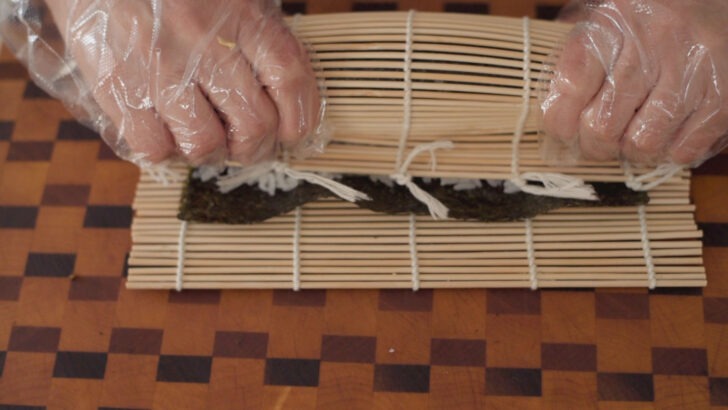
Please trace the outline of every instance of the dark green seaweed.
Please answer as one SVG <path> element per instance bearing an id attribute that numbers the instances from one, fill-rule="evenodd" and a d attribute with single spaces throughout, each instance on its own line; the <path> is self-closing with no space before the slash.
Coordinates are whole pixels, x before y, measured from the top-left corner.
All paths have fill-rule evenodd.
<path id="1" fill-rule="evenodd" d="M 442 186 L 439 180 L 427 181 L 415 178 L 414 182 L 438 199 L 450 209 L 450 217 L 455 219 L 497 222 L 522 220 L 563 207 L 601 207 L 630 206 L 646 204 L 650 198 L 643 192 L 636 192 L 619 183 L 593 183 L 599 201 L 588 201 L 537 196 L 521 192 L 509 194 L 504 193 L 502 187 L 492 187 L 484 180 L 482 188 L 458 191 L 451 186 Z M 181 220 L 212 223 L 243 224 L 257 223 L 292 211 L 297 207 L 321 198 L 331 197 L 331 193 L 322 187 L 304 182 L 292 191 L 286 192 L 278 191 L 273 197 L 254 186 L 244 185 L 227 194 L 223 194 L 218 191 L 214 180 L 204 182 L 190 175 L 182 196 L 179 216 Z M 387 214 L 406 214 L 429 215 L 427 207 L 412 196 L 408 189 L 397 185 L 390 187 L 380 182 L 372 181 L 369 177 L 345 176 L 339 182 L 369 195 L 373 200 L 356 202 L 360 207 Z"/>

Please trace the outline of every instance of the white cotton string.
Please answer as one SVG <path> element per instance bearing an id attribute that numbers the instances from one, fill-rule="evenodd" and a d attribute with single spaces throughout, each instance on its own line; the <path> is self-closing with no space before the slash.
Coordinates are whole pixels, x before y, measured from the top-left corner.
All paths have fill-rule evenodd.
<path id="1" fill-rule="evenodd" d="M 431 168 L 434 172 L 437 162 L 435 150 L 442 149 L 450 149 L 454 148 L 454 144 L 450 141 L 446 140 L 442 140 L 416 146 L 409 154 L 405 160 L 400 166 L 397 173 L 406 174 L 408 170 L 415 158 L 424 152 L 429 152 L 431 159 Z"/>
<path id="2" fill-rule="evenodd" d="M 511 173 L 511 182 L 522 191 L 533 195 L 588 200 L 597 200 L 598 198 L 592 186 L 586 184 L 581 179 L 557 173 L 538 173 L 530 172 L 521 174 L 519 162 L 520 153 L 519 149 L 524 133 L 525 128 L 530 111 L 531 95 L 531 58 L 530 19 L 524 16 L 523 21 L 523 93 L 522 110 L 517 123 L 512 144 Z M 529 184 L 529 182 L 536 182 L 544 186 Z"/>
<path id="3" fill-rule="evenodd" d="M 649 289 L 655 289 L 656 285 L 656 278 L 655 267 L 651 252 L 651 244 L 648 236 L 649 234 L 648 230 L 646 209 L 645 205 L 640 205 L 638 208 L 638 212 L 641 231 L 641 239 L 645 263 L 648 275 L 648 283 Z"/>
<path id="4" fill-rule="evenodd" d="M 527 249 L 527 255 L 529 267 L 529 273 L 530 285 L 532 290 L 538 290 L 538 282 L 537 267 L 535 259 L 534 241 L 533 234 L 532 219 L 525 219 L 525 237 Z"/>
<path id="5" fill-rule="evenodd" d="M 403 77 L 404 96 L 403 105 L 403 124 L 400 137 L 396 160 L 396 168 L 402 167 L 401 166 L 404 155 L 411 128 L 412 108 L 412 73 L 411 73 L 413 46 L 413 29 L 415 10 L 410 10 L 407 17 L 406 24 L 406 36 L 404 56 Z"/>
<path id="6" fill-rule="evenodd" d="M 295 217 L 293 239 L 292 271 L 293 275 L 292 286 L 294 291 L 299 291 L 301 286 L 300 263 L 300 248 L 301 226 L 302 212 L 301 207 L 297 207 L 295 211 Z"/>
<path id="7" fill-rule="evenodd" d="M 183 287 L 184 274 L 185 254 L 186 237 L 188 221 L 182 221 L 180 227 L 178 239 L 178 254 L 177 263 L 176 280 L 176 284 L 175 288 L 177 292 L 182 291 Z"/>
<path id="8" fill-rule="evenodd" d="M 631 165 L 626 161 L 622 163 L 624 172 L 627 178 L 626 186 L 636 191 L 648 191 L 660 185 L 675 176 L 679 172 L 683 170 L 684 166 L 673 164 L 664 164 L 659 166 L 651 172 L 642 175 L 638 177 L 634 175 Z M 645 182 L 651 180 L 651 182 Z"/>
<path id="9" fill-rule="evenodd" d="M 369 196 L 363 193 L 338 182 L 330 178 L 319 175 L 314 173 L 297 171 L 281 163 L 275 163 L 275 171 L 280 172 L 296 180 L 303 180 L 308 182 L 325 188 L 340 198 L 350 202 L 356 202 L 360 200 L 372 200 Z"/>
<path id="10" fill-rule="evenodd" d="M 418 291 L 420 287 L 419 267 L 418 260 L 417 244 L 416 233 L 416 218 L 415 214 L 410 214 L 409 223 L 409 241 L 410 249 L 411 265 L 412 287 L 412 291 Z"/>
<path id="11" fill-rule="evenodd" d="M 325 188 L 335 195 L 349 202 L 355 202 L 361 200 L 370 200 L 369 196 L 363 193 L 338 182 L 332 179 L 315 173 L 299 171 L 293 169 L 283 162 L 274 161 L 255 165 L 244 169 L 238 172 L 230 172 L 228 175 L 218 178 L 217 185 L 220 192 L 224 193 L 228 193 L 240 186 L 244 184 L 252 184 L 259 183 L 269 177 L 271 186 L 269 192 L 274 192 L 276 188 L 276 181 L 281 181 L 286 177 L 298 181 L 302 180 Z"/>
<path id="12" fill-rule="evenodd" d="M 415 184 L 412 180 L 412 176 L 408 174 L 408 168 L 416 157 L 425 151 L 429 151 L 435 165 L 435 151 L 438 149 L 452 149 L 454 145 L 451 141 L 436 141 L 431 143 L 419 145 L 414 148 L 396 172 L 389 177 L 399 185 L 407 187 L 412 195 L 421 202 L 427 206 L 430 214 L 435 219 L 447 219 L 450 210 L 436 198 Z"/>
<path id="13" fill-rule="evenodd" d="M 436 164 L 436 158 L 433 151 L 440 148 L 452 148 L 453 144 L 448 141 L 421 145 L 414 148 L 405 160 L 404 155 L 411 129 L 412 113 L 412 60 L 414 37 L 414 24 L 415 10 L 410 10 L 407 16 L 406 25 L 406 35 L 404 55 L 403 78 L 404 95 L 403 100 L 403 124 L 400 137 L 396 159 L 395 171 L 390 177 L 399 185 L 407 187 L 412 195 L 427 206 L 430 213 L 434 219 L 446 219 L 450 210 L 438 200 L 415 184 L 407 171 L 411 163 L 417 155 L 425 151 L 430 151 L 434 168 Z"/>
<path id="14" fill-rule="evenodd" d="M 412 181 L 411 175 L 394 174 L 390 177 L 399 185 L 407 187 L 411 194 L 418 200 L 427 206 L 429 213 L 435 220 L 446 219 L 449 214 L 449 209 L 436 198 L 418 186 Z"/>
<path id="15" fill-rule="evenodd" d="M 530 29 L 530 19 L 524 16 L 523 21 L 523 66 L 522 71 L 523 79 L 522 102 L 522 110 L 517 123 L 512 145 L 512 159 L 511 163 L 512 175 L 513 179 L 519 179 L 519 147 L 524 134 L 525 127 L 530 110 L 531 90 L 530 59 L 531 50 Z"/>

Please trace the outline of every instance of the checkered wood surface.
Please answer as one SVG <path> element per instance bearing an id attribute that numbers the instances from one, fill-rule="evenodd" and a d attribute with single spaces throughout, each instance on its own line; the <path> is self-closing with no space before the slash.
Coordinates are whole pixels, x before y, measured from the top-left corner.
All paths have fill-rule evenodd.
<path id="1" fill-rule="evenodd" d="M 705 260 L 710 285 L 704 289 L 674 289 L 654 291 L 611 289 L 568 291 L 486 290 L 384 291 L 196 291 L 187 293 L 124 290 L 125 259 L 130 247 L 131 202 L 139 172 L 132 166 L 116 159 L 94 134 L 77 125 L 62 107 L 29 82 L 26 72 L 4 51 L 0 56 L 0 409 L 217 409 L 222 408 L 357 409 L 458 409 L 473 408 L 514 409 L 689 409 L 728 408 L 728 154 L 721 155 L 698 170 L 693 179 L 693 198 L 698 207 L 697 218 L 704 230 Z M 287 10 L 311 12 L 406 8 L 546 16 L 554 13 L 553 4 L 502 0 L 472 3 L 439 1 L 355 2 L 344 0 L 314 0 L 286 4 Z"/>

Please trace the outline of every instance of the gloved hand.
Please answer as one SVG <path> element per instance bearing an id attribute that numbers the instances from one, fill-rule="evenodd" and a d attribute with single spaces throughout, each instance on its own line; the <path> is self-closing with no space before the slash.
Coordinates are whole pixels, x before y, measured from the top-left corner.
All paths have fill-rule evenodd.
<path id="1" fill-rule="evenodd" d="M 635 164 L 659 164 L 668 163 L 697 165 L 722 149 L 728 140 L 728 0 L 605 0 L 580 2 L 581 6 L 568 8 L 567 20 L 579 22 L 566 40 L 554 67 L 554 76 L 541 103 L 543 117 L 542 130 L 548 137 L 561 142 L 567 153 L 595 160 L 623 159 Z"/>
<path id="2" fill-rule="evenodd" d="M 181 156 L 192 164 L 219 163 L 228 157 L 248 164 L 271 156 L 279 142 L 291 148 L 317 132 L 322 111 L 316 79 L 306 51 L 285 25 L 272 0 L 157 0 L 135 1 L 103 0 L 46 0 L 65 47 L 53 64 L 56 69 L 38 65 L 49 55 L 52 41 L 44 38 L 47 22 L 40 18 L 33 20 L 33 0 L 8 0 L 7 4 L 0 6 L 0 31 L 18 45 L 18 24 L 27 32 L 26 45 L 15 48 L 18 56 L 28 64 L 31 75 L 95 128 L 120 155 L 143 165 Z M 76 70 L 72 80 L 59 87 L 57 80 Z"/>

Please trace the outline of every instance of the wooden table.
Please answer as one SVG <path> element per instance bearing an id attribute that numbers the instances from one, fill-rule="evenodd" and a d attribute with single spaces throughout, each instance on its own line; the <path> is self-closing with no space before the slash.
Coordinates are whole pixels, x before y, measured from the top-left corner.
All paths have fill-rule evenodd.
<path id="1" fill-rule="evenodd" d="M 95 134 L 76 124 L 62 106 L 29 82 L 25 71 L 4 51 L 0 57 L 0 410 L 22 405 L 60 409 L 130 408 L 138 409 L 255 408 L 402 408 L 607 409 L 678 408 L 683 410 L 728 407 L 728 153 L 716 158 L 697 171 L 693 181 L 697 218 L 705 232 L 705 259 L 709 284 L 706 289 L 537 291 L 519 290 L 357 291 L 224 291 L 186 292 L 128 291 L 124 289 L 125 260 L 130 246 L 131 203 L 138 174 L 136 167 L 116 159 Z M 317 12 L 387 8 L 488 12 L 482 2 L 459 3 L 439 1 L 366 2 L 312 0 L 285 4 L 288 10 Z M 561 0 L 536 8 L 533 1 L 490 0 L 491 13 L 540 16 L 552 14 Z"/>

